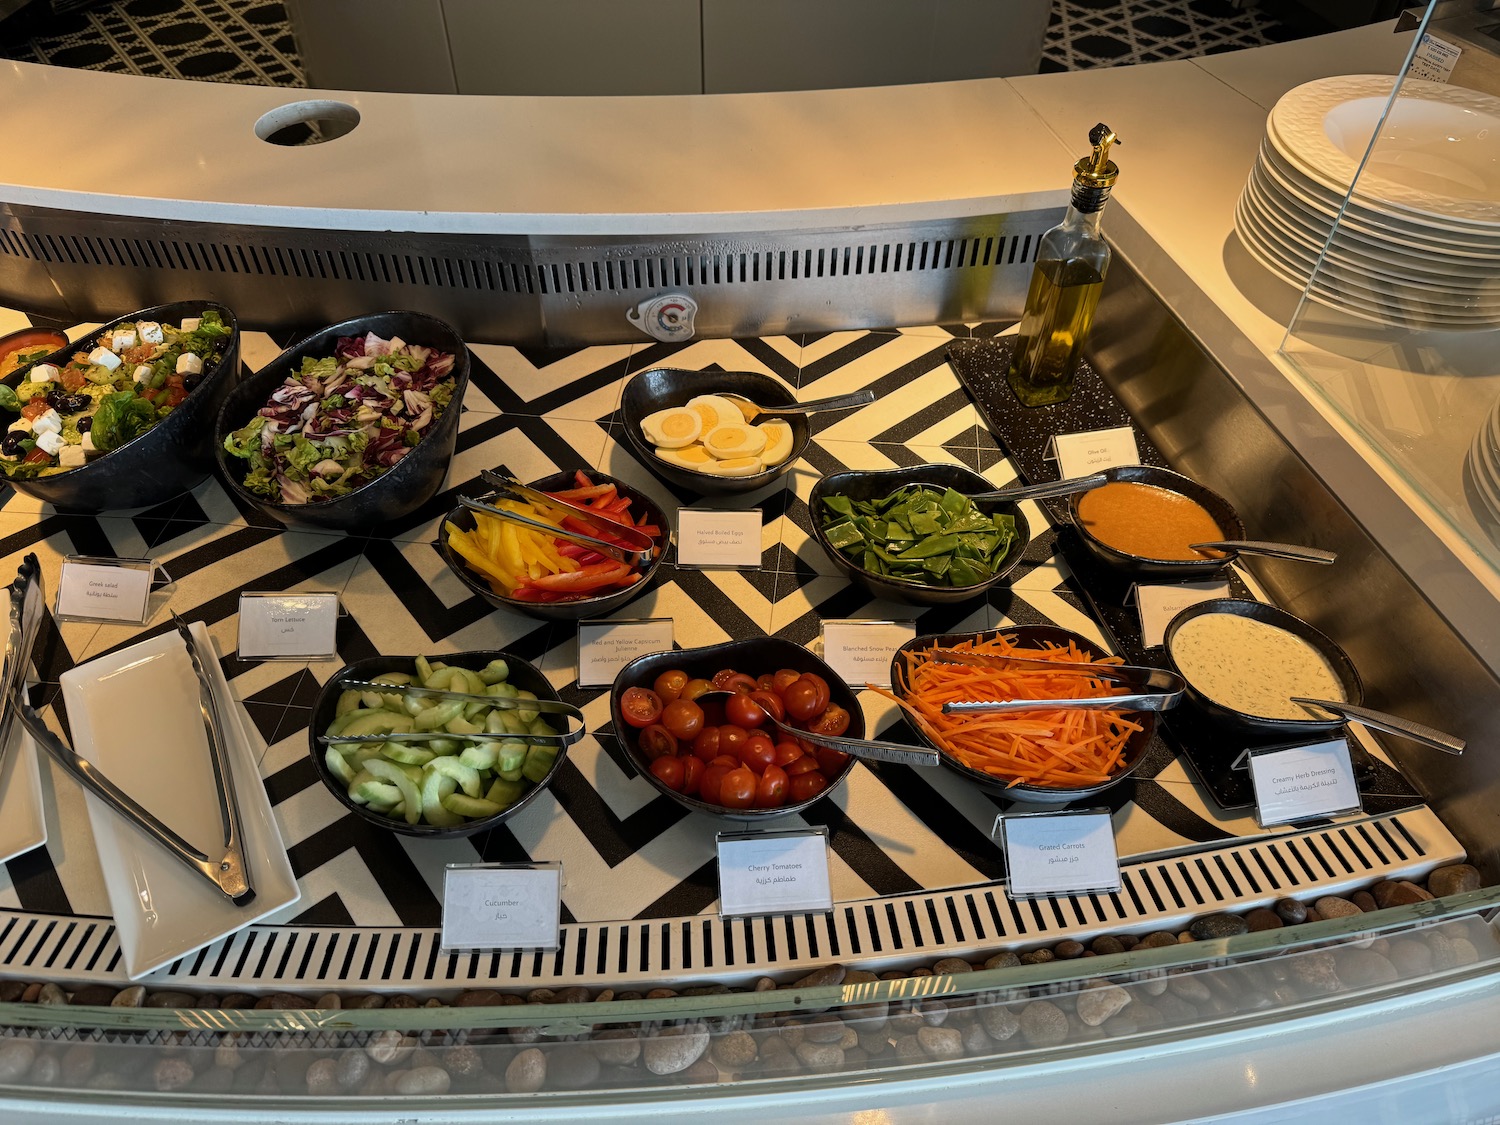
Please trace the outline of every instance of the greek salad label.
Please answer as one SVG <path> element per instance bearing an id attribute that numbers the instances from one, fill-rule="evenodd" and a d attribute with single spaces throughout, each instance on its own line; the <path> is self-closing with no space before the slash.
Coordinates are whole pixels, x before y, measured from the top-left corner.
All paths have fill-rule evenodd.
<path id="1" fill-rule="evenodd" d="M 143 624 L 147 614 L 153 568 L 151 560 L 87 560 L 69 557 L 62 564 L 56 609 L 57 616 Z"/>
<path id="2" fill-rule="evenodd" d="M 823 658 L 844 681 L 857 690 L 867 684 L 882 687 L 890 687 L 890 662 L 895 651 L 916 636 L 916 622 L 912 620 L 897 621 L 881 620 L 841 619 L 822 621 Z"/>
<path id="3" fill-rule="evenodd" d="M 449 865 L 445 870 L 442 909 L 441 945 L 446 950 L 499 949 L 555 950 L 559 945 L 561 865 L 556 862 L 530 865 Z"/>
<path id="4" fill-rule="evenodd" d="M 678 510 L 677 549 L 678 565 L 691 568 L 726 567 L 755 570 L 761 563 L 762 512 L 758 509 L 712 509 L 683 507 Z"/>
<path id="5" fill-rule="evenodd" d="M 1133 591 L 1139 613 L 1143 647 L 1156 647 L 1164 644 L 1164 631 L 1174 616 L 1187 607 L 1206 600 L 1231 597 L 1229 582 L 1208 581 L 1159 585 L 1135 585 Z"/>
<path id="6" fill-rule="evenodd" d="M 336 650 L 335 636 L 339 605 L 337 593 L 327 592 L 291 594 L 248 593 L 241 594 L 238 618 L 238 655 L 246 659 L 311 658 L 332 656 Z"/>
<path id="7" fill-rule="evenodd" d="M 670 651 L 673 647 L 674 638 L 672 618 L 625 621 L 580 622 L 578 628 L 579 669 L 578 684 L 581 688 L 611 686 L 621 669 L 632 660 L 652 653 Z"/>
<path id="8" fill-rule="evenodd" d="M 1249 764 L 1256 800 L 1258 822 L 1263 826 L 1278 825 L 1358 810 L 1362 805 L 1346 739 L 1337 738 L 1318 743 L 1274 748 L 1250 753 Z"/>
<path id="9" fill-rule="evenodd" d="M 1008 869 L 1008 890 L 1012 898 L 1089 891 L 1117 891 L 1121 886 L 1118 857 L 1110 813 L 1105 809 L 997 817 L 995 831 L 1001 836 Z"/>
<path id="10" fill-rule="evenodd" d="M 717 844 L 720 890 L 720 912 L 724 917 L 831 911 L 833 905 L 828 862 L 827 834 L 822 830 L 776 833 L 719 834 Z"/>
<path id="11" fill-rule="evenodd" d="M 1052 440 L 1051 445 L 1059 466 L 1059 476 L 1065 479 L 1093 474 L 1109 467 L 1140 464 L 1140 460 L 1134 432 L 1129 425 L 1103 430 L 1057 435 Z"/>

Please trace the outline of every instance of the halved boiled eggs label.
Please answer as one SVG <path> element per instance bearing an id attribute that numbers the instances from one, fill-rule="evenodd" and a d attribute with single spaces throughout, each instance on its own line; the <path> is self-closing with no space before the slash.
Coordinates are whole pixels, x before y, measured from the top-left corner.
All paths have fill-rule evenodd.
<path id="1" fill-rule="evenodd" d="M 724 567 L 754 569 L 760 567 L 762 555 L 762 514 L 760 509 L 717 509 L 684 507 L 678 509 L 677 562 L 680 567 L 693 568 Z"/>

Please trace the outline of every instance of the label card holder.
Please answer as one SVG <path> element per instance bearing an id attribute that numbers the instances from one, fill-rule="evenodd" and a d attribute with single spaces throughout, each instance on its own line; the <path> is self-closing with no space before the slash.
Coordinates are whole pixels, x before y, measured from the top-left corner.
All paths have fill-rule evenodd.
<path id="1" fill-rule="evenodd" d="M 559 947 L 562 865 L 558 861 L 521 864 L 448 864 L 444 872 L 441 924 L 441 949 L 444 953 L 474 950 L 511 949 L 554 951 Z"/>
<path id="2" fill-rule="evenodd" d="M 153 577 L 159 568 L 149 559 L 64 556 L 54 611 L 57 619 L 104 622 L 143 624 L 149 619 Z M 167 587 L 172 583 L 163 569 Z"/>
<path id="3" fill-rule="evenodd" d="M 1164 642 L 1164 631 L 1174 616 L 1187 607 L 1203 601 L 1232 596 L 1228 581 L 1203 581 L 1161 585 L 1151 584 L 1133 584 L 1126 596 L 1126 604 L 1135 604 L 1138 608 L 1143 648 L 1160 647 Z"/>
<path id="4" fill-rule="evenodd" d="M 1110 467 L 1126 465 L 1138 465 L 1140 461 L 1134 430 L 1129 425 L 1103 430 L 1054 435 L 1049 441 L 1043 459 L 1058 461 L 1060 478 L 1065 479 L 1093 474 Z"/>
<path id="5" fill-rule="evenodd" d="M 1249 769 L 1255 794 L 1257 823 L 1262 827 L 1290 824 L 1311 819 L 1322 819 L 1362 811 L 1362 801 L 1354 771 L 1347 737 L 1339 736 L 1321 742 L 1248 748 L 1232 763 L 1235 769 Z"/>
<path id="6" fill-rule="evenodd" d="M 337 651 L 336 634 L 338 618 L 341 612 L 337 593 L 329 591 L 285 592 L 247 592 L 242 592 L 239 600 L 237 654 L 244 659 L 275 660 L 308 660 L 333 658 Z"/>
<path id="7" fill-rule="evenodd" d="M 671 650 L 674 644 L 673 621 L 670 617 L 645 619 L 580 621 L 578 626 L 579 688 L 611 687 L 619 671 L 632 660 L 644 655 Z"/>
<path id="8" fill-rule="evenodd" d="M 857 691 L 861 685 L 869 684 L 881 687 L 890 687 L 890 662 L 895 651 L 916 636 L 916 620 L 828 619 L 821 621 L 823 658 L 843 680 Z"/>
<path id="9" fill-rule="evenodd" d="M 762 558 L 761 542 L 763 518 L 760 508 L 740 509 L 719 509 L 683 507 L 678 509 L 677 546 L 677 566 L 689 569 L 729 568 L 736 569 L 759 569 Z"/>
<path id="10" fill-rule="evenodd" d="M 720 833 L 716 837 L 720 891 L 720 914 L 726 917 L 831 912 L 833 904 L 828 862 L 828 837 L 826 828 L 772 832 Z"/>
<path id="11" fill-rule="evenodd" d="M 1007 863 L 1007 893 L 1013 898 L 1036 897 L 1062 893 L 1117 892 L 1122 886 L 1117 849 L 1109 809 L 1089 809 L 1019 814 L 999 814 L 991 834 L 1000 841 Z"/>

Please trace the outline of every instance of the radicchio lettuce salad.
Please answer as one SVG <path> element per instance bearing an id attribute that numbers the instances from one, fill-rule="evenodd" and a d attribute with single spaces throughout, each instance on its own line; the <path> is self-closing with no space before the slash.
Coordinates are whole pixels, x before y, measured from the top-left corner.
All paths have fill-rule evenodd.
<path id="1" fill-rule="evenodd" d="M 386 473 L 425 437 L 451 401 L 455 388 L 454 355 L 373 334 L 339 338 L 332 358 L 303 357 L 300 373 L 288 377 L 247 425 L 226 437 L 225 451 L 250 463 L 243 484 L 249 491 L 286 504 L 318 503 L 337 499 Z"/>

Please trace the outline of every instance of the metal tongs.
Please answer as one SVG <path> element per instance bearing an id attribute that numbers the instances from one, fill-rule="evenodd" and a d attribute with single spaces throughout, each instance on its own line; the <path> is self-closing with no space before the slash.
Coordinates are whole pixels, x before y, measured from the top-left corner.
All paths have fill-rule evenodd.
<path id="1" fill-rule="evenodd" d="M 583 714 L 578 707 L 559 701 L 536 699 L 516 699 L 422 687 L 417 685 L 348 679 L 336 681 L 341 689 L 401 695 L 440 701 L 475 702 L 502 709 L 533 710 L 541 713 L 565 715 L 572 723 L 567 732 L 547 735 L 495 733 L 482 732 L 454 734 L 445 730 L 419 731 L 364 735 L 320 735 L 319 744 L 416 743 L 438 739 L 454 739 L 500 741 L 518 739 L 570 746 L 579 741 L 586 732 Z"/>
<path id="2" fill-rule="evenodd" d="M 933 661 L 995 668 L 1022 667 L 1064 669 L 1125 685 L 1135 690 L 1115 696 L 1044 699 L 1018 699 L 999 701 L 950 702 L 942 705 L 942 711 L 949 714 L 1062 709 L 1098 709 L 1160 712 L 1179 705 L 1185 690 L 1185 680 L 1171 672 L 1143 666 L 1086 662 L 1063 662 L 994 654 L 980 654 L 948 649 L 934 649 L 928 655 Z"/>
<path id="3" fill-rule="evenodd" d="M 26 670 L 44 610 L 45 600 L 38 557 L 32 552 L 24 557 L 16 578 L 9 588 L 9 623 L 3 663 L 0 667 L 0 729 L 0 771 L 3 767 L 15 722 L 17 710 L 14 701 L 23 689 Z"/>
<path id="4" fill-rule="evenodd" d="M 556 537 L 579 543 L 618 561 L 641 565 L 647 565 L 655 555 L 656 545 L 652 537 L 632 527 L 603 518 L 589 509 L 552 496 L 524 485 L 485 468 L 480 474 L 481 478 L 496 489 L 498 494 L 562 509 L 581 522 L 624 542 L 616 542 L 585 533 L 559 528 L 469 497 L 459 497 L 461 506 Z"/>
<path id="5" fill-rule="evenodd" d="M 242 833 L 233 779 L 225 753 L 221 723 L 207 671 L 187 623 L 174 612 L 173 620 L 186 648 L 199 684 L 200 705 L 217 789 L 217 800 L 223 834 L 223 853 L 216 859 L 198 850 L 112 782 L 101 770 L 74 750 L 48 728 L 40 715 L 27 703 L 22 692 L 7 682 L 9 704 L 38 744 L 83 787 L 155 841 L 238 906 L 248 905 L 255 896 L 242 846 Z M 34 596 L 39 607 L 43 600 L 40 572 L 30 575 L 25 564 L 12 588 L 12 628 L 18 619 L 25 624 L 28 601 Z"/>

